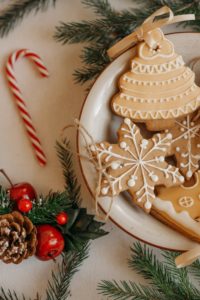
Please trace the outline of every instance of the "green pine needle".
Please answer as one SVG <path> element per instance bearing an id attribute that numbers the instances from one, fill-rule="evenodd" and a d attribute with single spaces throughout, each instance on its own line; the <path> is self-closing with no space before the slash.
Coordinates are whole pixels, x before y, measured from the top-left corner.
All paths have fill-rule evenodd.
<path id="1" fill-rule="evenodd" d="M 46 300 L 67 300 L 70 295 L 70 283 L 72 279 L 72 278 L 79 269 L 85 259 L 88 257 L 89 253 L 89 248 L 88 244 L 85 244 L 81 249 L 80 251 L 65 252 L 63 255 L 62 263 L 58 266 L 58 270 L 56 273 L 52 271 L 52 280 L 48 283 Z"/>
<path id="2" fill-rule="evenodd" d="M 0 187 L 0 215 L 5 214 L 6 214 L 12 211 L 12 202 L 11 204 L 9 196 L 6 190 L 1 186 Z"/>
<path id="3" fill-rule="evenodd" d="M 176 1 L 170 0 L 154 0 L 138 1 L 138 8 L 134 8 L 131 7 L 127 10 L 118 11 L 112 8 L 108 0 L 82 0 L 82 2 L 87 8 L 91 8 L 97 16 L 97 18 L 91 21 L 69 22 L 70 23 L 61 22 L 59 26 L 56 26 L 55 39 L 63 44 L 81 43 L 85 43 L 81 56 L 83 66 L 81 69 L 77 69 L 74 73 L 75 82 L 82 84 L 94 80 L 105 67 L 109 63 L 109 59 L 106 54 L 107 49 L 116 42 L 132 32 L 137 27 L 141 25 L 144 20 L 156 10 L 164 5 L 168 5 L 173 10 L 175 14 L 181 14 L 194 13 L 196 16 L 196 21 L 184 22 L 177 24 L 177 26 L 186 26 L 190 25 L 195 30 L 200 31 L 200 6 L 199 1 L 177 0 Z"/>
<path id="4" fill-rule="evenodd" d="M 14 29 L 16 25 L 17 25 L 23 20 L 25 16 L 29 15 L 31 12 L 36 13 L 39 11 L 43 11 L 47 9 L 49 5 L 55 5 L 56 0 L 18 0 L 17 2 L 12 4 L 0 14 L 0 36 L 3 37 L 7 35 L 10 31 Z"/>
<path id="5" fill-rule="evenodd" d="M 81 202 L 80 191 L 80 187 L 78 184 L 78 182 L 73 169 L 72 156 L 72 154 L 69 141 L 65 139 L 65 140 L 62 141 L 62 143 L 57 142 L 56 144 L 57 154 L 63 168 L 63 173 L 65 180 L 65 188 L 68 194 L 71 198 L 74 207 L 78 207 L 79 206 Z"/>
<path id="6" fill-rule="evenodd" d="M 25 297 L 22 293 L 22 296 L 20 297 L 17 295 L 15 291 L 8 290 L 6 291 L 2 288 L 0 288 L 0 300 L 31 300 L 31 299 L 31 298 L 25 298 Z M 37 292 L 36 298 L 35 296 L 34 299 L 32 299 L 33 300 L 41 300 L 41 298 Z"/>
<path id="7" fill-rule="evenodd" d="M 65 191 L 61 193 L 51 193 L 45 197 L 43 199 L 42 195 L 38 200 L 33 203 L 33 207 L 32 209 L 27 215 L 32 222 L 36 225 L 45 224 L 55 224 L 55 219 L 56 215 L 63 211 L 67 211 L 67 209 L 71 208 L 73 202 L 71 196 Z"/>
<path id="8" fill-rule="evenodd" d="M 108 281 L 104 280 L 98 285 L 98 289 L 102 295 L 114 300 L 165 300 L 166 298 L 160 293 L 154 289 L 150 287 L 147 287 L 142 285 L 138 285 L 133 282 L 129 281 L 128 282 L 124 281 L 120 281 L 120 283 L 118 283 L 114 280 L 112 281 Z"/>
<path id="9" fill-rule="evenodd" d="M 134 270 L 135 270 L 147 280 L 148 286 L 137 284 L 131 281 L 120 281 L 119 284 L 116 280 L 110 281 L 103 280 L 98 286 L 98 289 L 101 295 L 109 297 L 105 299 L 122 300 L 193 300 L 200 300 L 200 290 L 195 287 L 191 282 L 191 274 L 199 278 L 200 270 L 200 263 L 196 262 L 191 266 L 187 268 L 177 269 L 174 262 L 175 258 L 179 253 L 167 251 L 160 251 L 165 261 L 159 261 L 153 253 L 153 250 L 146 246 L 138 242 L 133 245 L 131 249 L 131 256 L 129 260 L 129 267 Z"/>

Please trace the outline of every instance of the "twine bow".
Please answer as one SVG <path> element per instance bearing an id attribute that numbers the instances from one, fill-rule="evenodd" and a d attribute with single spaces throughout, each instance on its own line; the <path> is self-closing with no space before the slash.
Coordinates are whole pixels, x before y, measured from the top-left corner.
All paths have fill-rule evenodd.
<path id="1" fill-rule="evenodd" d="M 154 48 L 155 44 L 155 40 L 153 38 L 150 33 L 154 29 L 163 27 L 163 26 L 175 23 L 184 21 L 195 20 L 195 16 L 194 14 L 190 14 L 174 16 L 173 12 L 172 11 L 169 7 L 165 6 L 164 6 L 156 11 L 143 22 L 141 26 L 135 29 L 135 31 L 118 42 L 107 51 L 108 56 L 112 59 L 115 58 L 136 44 L 141 41 L 145 41 L 148 45 L 150 47 Z"/>

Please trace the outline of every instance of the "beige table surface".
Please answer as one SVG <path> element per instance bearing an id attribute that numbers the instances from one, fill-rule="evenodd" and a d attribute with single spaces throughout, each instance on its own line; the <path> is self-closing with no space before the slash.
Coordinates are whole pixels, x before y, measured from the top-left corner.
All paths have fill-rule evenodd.
<path id="1" fill-rule="evenodd" d="M 62 45 L 53 39 L 56 25 L 61 21 L 75 21 L 94 18 L 92 11 L 84 8 L 79 0 L 58 0 L 55 9 L 50 7 L 47 12 L 29 16 L 5 38 L 1 39 L 0 64 L 0 137 L 1 144 L 0 167 L 5 169 L 14 182 L 29 181 L 37 188 L 38 192 L 47 193 L 50 189 L 57 190 L 62 190 L 63 185 L 62 170 L 57 159 L 55 149 L 55 142 L 64 126 L 72 122 L 74 118 L 79 116 L 81 106 L 85 97 L 85 88 L 74 84 L 72 74 L 74 69 L 81 66 L 80 56 L 81 45 Z M 105 228 L 110 231 L 109 235 L 93 242 L 91 246 L 90 256 L 84 263 L 80 272 L 75 275 L 71 288 L 72 300 L 99 300 L 104 298 L 97 294 L 96 288 L 98 283 L 101 279 L 128 279 L 142 282 L 141 278 L 127 268 L 127 259 L 130 254 L 129 248 L 135 240 L 109 222 Z M 24 93 L 28 99 L 28 104 L 48 157 L 48 166 L 41 169 L 33 157 L 31 148 L 24 133 L 24 130 L 13 101 L 4 75 L 6 59 L 12 51 L 22 48 L 28 48 L 35 51 L 42 56 L 51 74 L 50 79 L 41 79 L 30 64 L 25 59 L 16 65 L 16 74 Z M 50 262 L 42 263 L 34 257 L 20 265 L 16 266 L 0 263 L 0 286 L 22 292 L 27 296 L 33 297 L 37 291 L 44 292 L 54 263 Z M 88 207 L 90 213 L 94 207 L 91 198 L 82 180 L 78 164 L 76 159 L 75 168 L 82 187 L 83 205 Z M 125 0 L 111 0 L 112 4 L 117 8 L 133 6 L 133 1 Z M 75 149 L 75 130 L 69 133 L 73 149 Z M 15 1 L 4 1 L 0 5 L 0 9 L 9 2 Z M 2 177 L 0 179 L 1 184 L 5 184 Z"/>

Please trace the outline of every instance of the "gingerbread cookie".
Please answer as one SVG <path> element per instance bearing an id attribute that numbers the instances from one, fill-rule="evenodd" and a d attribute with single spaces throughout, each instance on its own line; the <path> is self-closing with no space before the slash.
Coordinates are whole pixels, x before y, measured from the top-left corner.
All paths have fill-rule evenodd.
<path id="1" fill-rule="evenodd" d="M 200 151 L 200 117 L 196 121 L 195 114 L 190 114 L 185 117 L 175 121 L 174 127 L 169 130 L 166 130 L 166 132 L 170 132 L 172 135 L 172 141 L 171 154 L 174 154 L 177 162 L 177 165 L 180 171 L 187 179 L 191 178 L 194 172 L 199 169 Z"/>
<path id="2" fill-rule="evenodd" d="M 186 67 L 182 57 L 174 52 L 174 46 L 169 40 L 165 38 L 161 30 L 157 28 L 149 32 L 150 38 L 154 40 L 155 44 L 153 49 L 144 42 L 142 42 L 137 45 L 137 55 L 131 60 L 131 70 L 122 75 L 119 81 L 119 86 L 120 92 L 114 96 L 111 103 L 111 107 L 114 113 L 124 117 L 128 117 L 137 122 L 145 122 L 151 120 L 173 119 L 185 115 L 194 111 L 200 106 L 200 89 L 194 82 L 195 76 L 193 71 L 188 67 Z M 160 130 L 159 126 L 153 130 Z"/>
<path id="3" fill-rule="evenodd" d="M 170 147 L 172 136 L 170 133 L 166 134 L 156 134 L 150 139 L 144 139 L 141 134 L 139 129 L 130 119 L 126 118 L 120 127 L 118 134 L 118 144 L 110 144 L 106 142 L 91 145 L 90 147 L 93 157 L 98 164 L 98 167 L 101 171 L 101 181 L 100 196 L 113 196 L 117 195 L 121 192 L 128 190 L 131 195 L 134 202 L 136 203 L 146 211 L 149 212 L 155 198 L 154 187 L 159 185 L 172 186 L 179 185 L 184 182 L 184 177 L 179 172 L 177 168 L 169 164 L 165 161 L 165 157 Z"/>
<path id="4" fill-rule="evenodd" d="M 195 173 L 195 185 L 188 187 L 182 185 L 178 187 L 162 188 L 158 188 L 158 197 L 154 200 L 151 211 L 151 214 L 169 226 L 175 229 L 194 240 L 200 242 L 200 188 L 199 184 L 200 176 L 200 172 Z"/>

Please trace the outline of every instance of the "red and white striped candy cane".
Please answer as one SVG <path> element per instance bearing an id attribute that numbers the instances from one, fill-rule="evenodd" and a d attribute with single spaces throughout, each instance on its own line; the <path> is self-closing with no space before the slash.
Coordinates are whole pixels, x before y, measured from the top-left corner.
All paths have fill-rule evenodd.
<path id="1" fill-rule="evenodd" d="M 49 75 L 48 71 L 41 59 L 37 54 L 31 51 L 26 49 L 22 49 L 17 51 L 10 55 L 6 67 L 6 72 L 11 91 L 15 98 L 16 104 L 26 129 L 28 135 L 34 150 L 37 158 L 39 162 L 42 166 L 46 165 L 47 160 L 41 145 L 41 143 L 37 135 L 36 129 L 35 129 L 30 115 L 27 108 L 24 97 L 21 91 L 15 76 L 14 67 L 15 63 L 21 58 L 26 57 L 31 59 L 35 64 L 38 69 L 40 74 L 44 77 L 48 77 Z"/>

